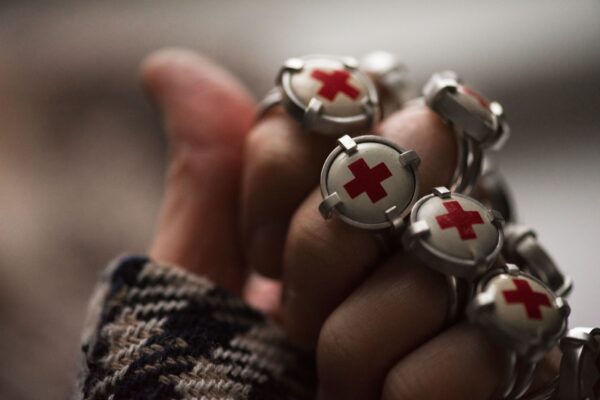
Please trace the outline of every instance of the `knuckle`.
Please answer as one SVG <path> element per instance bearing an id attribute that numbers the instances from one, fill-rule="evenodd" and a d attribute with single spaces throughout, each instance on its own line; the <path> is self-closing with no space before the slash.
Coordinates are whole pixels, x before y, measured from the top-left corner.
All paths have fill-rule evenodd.
<path id="1" fill-rule="evenodd" d="M 281 147 L 276 145 L 273 133 L 269 123 L 265 121 L 266 122 L 260 122 L 250 133 L 247 139 L 246 146 L 246 156 L 252 160 L 258 170 L 267 171 L 280 164 L 284 161 L 285 154 L 282 154 Z"/>
<path id="2" fill-rule="evenodd" d="M 302 153 L 303 146 L 298 145 L 299 135 L 282 116 L 273 116 L 258 123 L 252 130 L 248 136 L 245 147 L 245 162 L 257 190 L 262 191 L 266 188 L 276 191 L 280 198 L 295 198 L 304 193 L 313 184 L 314 174 L 312 170 L 315 166 L 308 162 L 306 155 Z"/>
<path id="3" fill-rule="evenodd" d="M 335 218 L 325 221 L 318 211 L 320 193 L 313 192 L 306 203 L 298 209 L 292 219 L 287 240 L 284 264 L 290 264 L 293 268 L 299 261 L 303 268 L 319 268 L 321 279 L 339 279 L 341 273 L 345 277 L 349 277 L 359 274 L 377 258 L 380 250 L 374 238 L 367 232 L 358 232 Z"/>
<path id="4" fill-rule="evenodd" d="M 428 394 L 429 392 L 426 385 L 424 385 L 422 380 L 418 379 L 418 374 L 412 373 L 409 369 L 398 366 L 396 366 L 389 371 L 384 381 L 382 396 L 382 400 L 394 400 L 409 399 L 413 400 L 426 399 L 430 398 Z"/>
<path id="5" fill-rule="evenodd" d="M 341 314 L 334 312 L 326 321 L 321 329 L 317 346 L 317 360 L 318 372 L 320 384 L 324 387 L 342 385 L 348 377 L 353 375 L 357 365 L 359 366 L 369 360 L 363 360 L 360 355 L 360 342 L 354 339 L 351 334 L 351 331 L 345 322 L 346 318 Z"/>
<path id="6" fill-rule="evenodd" d="M 303 264 L 308 264 L 318 266 L 323 264 L 325 258 L 330 256 L 332 243 L 320 234 L 322 230 L 317 228 L 323 223 L 320 216 L 317 212 L 306 212 L 306 210 L 300 209 L 296 213 L 292 219 L 290 227 L 286 249 L 286 261 L 293 265 L 295 260 L 302 261 Z"/>

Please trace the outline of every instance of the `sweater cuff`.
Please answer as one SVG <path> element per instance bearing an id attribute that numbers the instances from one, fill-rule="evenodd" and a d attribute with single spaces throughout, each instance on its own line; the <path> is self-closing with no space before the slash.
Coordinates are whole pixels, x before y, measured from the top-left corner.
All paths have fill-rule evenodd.
<path id="1" fill-rule="evenodd" d="M 303 399 L 314 398 L 314 360 L 291 346 L 286 340 L 281 330 L 261 313 L 208 280 L 173 266 L 158 264 L 145 257 L 131 256 L 118 259 L 110 265 L 104 273 L 92 299 L 83 335 L 82 358 L 77 399 L 197 399 L 206 398 L 241 399 Z"/>

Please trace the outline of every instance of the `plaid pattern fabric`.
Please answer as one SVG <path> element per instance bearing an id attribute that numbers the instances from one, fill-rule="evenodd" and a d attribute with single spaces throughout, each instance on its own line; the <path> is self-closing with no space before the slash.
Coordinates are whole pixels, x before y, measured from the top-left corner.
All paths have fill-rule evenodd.
<path id="1" fill-rule="evenodd" d="M 91 303 L 90 314 L 83 340 L 83 360 L 76 399 L 301 399 L 314 398 L 314 361 L 288 345 L 281 331 L 261 314 L 236 297 L 206 280 L 177 268 L 157 264 L 143 257 L 128 257 L 117 261 L 106 271 Z"/>

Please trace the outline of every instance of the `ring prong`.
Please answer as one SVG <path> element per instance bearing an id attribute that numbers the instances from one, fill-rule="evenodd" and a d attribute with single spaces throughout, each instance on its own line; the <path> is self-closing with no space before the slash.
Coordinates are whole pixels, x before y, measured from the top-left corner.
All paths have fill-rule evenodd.
<path id="1" fill-rule="evenodd" d="M 397 206 L 393 206 L 391 207 L 385 211 L 386 218 L 391 222 L 394 230 L 396 231 L 400 231 L 404 225 L 402 216 L 401 212 Z"/>
<path id="2" fill-rule="evenodd" d="M 344 66 L 348 69 L 353 70 L 355 70 L 359 68 L 359 64 L 358 60 L 353 57 L 352 57 L 347 56 L 342 58 L 342 62 Z"/>
<path id="3" fill-rule="evenodd" d="M 313 97 L 309 102 L 306 110 L 304 114 L 303 123 L 305 127 L 310 129 L 313 126 L 317 124 L 315 123 L 319 120 L 321 112 L 323 108 L 323 103 L 319 100 Z"/>
<path id="4" fill-rule="evenodd" d="M 418 222 L 411 223 L 406 230 L 402 238 L 402 242 L 405 248 L 410 248 L 416 239 L 428 235 L 430 232 L 430 228 L 426 221 L 416 221 Z"/>
<path id="5" fill-rule="evenodd" d="M 295 71 L 296 72 L 301 71 L 304 67 L 305 64 L 303 60 L 299 58 L 291 58 L 287 60 L 286 60 L 284 64 L 284 69 L 289 70 Z"/>
<path id="6" fill-rule="evenodd" d="M 443 199 L 446 199 L 451 197 L 451 193 L 450 190 L 445 187 L 441 186 L 440 187 L 436 187 L 433 189 L 433 193 L 434 195 Z"/>
<path id="7" fill-rule="evenodd" d="M 342 203 L 342 202 L 337 192 L 333 192 L 326 197 L 319 205 L 319 211 L 323 217 L 323 218 L 327 219 L 331 218 L 333 210 L 337 206 Z"/>
<path id="8" fill-rule="evenodd" d="M 491 210 L 491 218 L 492 222 L 497 224 L 499 225 L 503 225 L 505 222 L 505 220 L 503 216 L 499 211 L 495 210 Z"/>
<path id="9" fill-rule="evenodd" d="M 357 144 L 349 135 L 345 135 L 337 139 L 338 144 L 342 147 L 342 148 L 346 154 L 351 155 L 357 152 Z"/>
<path id="10" fill-rule="evenodd" d="M 416 167 L 418 166 L 420 162 L 420 158 L 416 152 L 412 150 L 409 150 L 404 152 L 399 156 L 401 164 L 405 167 L 410 166 Z"/>

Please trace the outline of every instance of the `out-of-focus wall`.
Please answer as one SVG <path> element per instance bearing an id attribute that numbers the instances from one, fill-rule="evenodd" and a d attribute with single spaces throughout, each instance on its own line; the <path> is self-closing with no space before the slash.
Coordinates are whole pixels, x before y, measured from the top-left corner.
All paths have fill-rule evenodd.
<path id="1" fill-rule="evenodd" d="M 596 199 L 600 197 L 600 72 L 600 4 L 596 1 L 565 2 L 558 0 L 516 1 L 341 2 L 215 1 L 186 1 L 54 2 L 50 4 L 5 1 L 0 9 L 0 350 L 0 398 L 15 399 L 64 398 L 69 391 L 85 304 L 100 266 L 121 251 L 143 251 L 151 234 L 160 194 L 164 158 L 160 122 L 138 87 L 135 70 L 144 53 L 166 45 L 188 45 L 216 58 L 242 77 L 258 97 L 266 92 L 281 61 L 294 54 L 321 53 L 360 55 L 377 48 L 395 51 L 406 63 L 417 88 L 436 70 L 453 68 L 474 86 L 505 104 L 513 130 L 512 139 L 497 159 L 512 184 L 522 220 L 534 226 L 561 266 L 575 278 L 576 288 L 571 299 L 574 325 L 600 325 L 598 290 L 600 268 L 595 251 L 600 216 Z"/>

